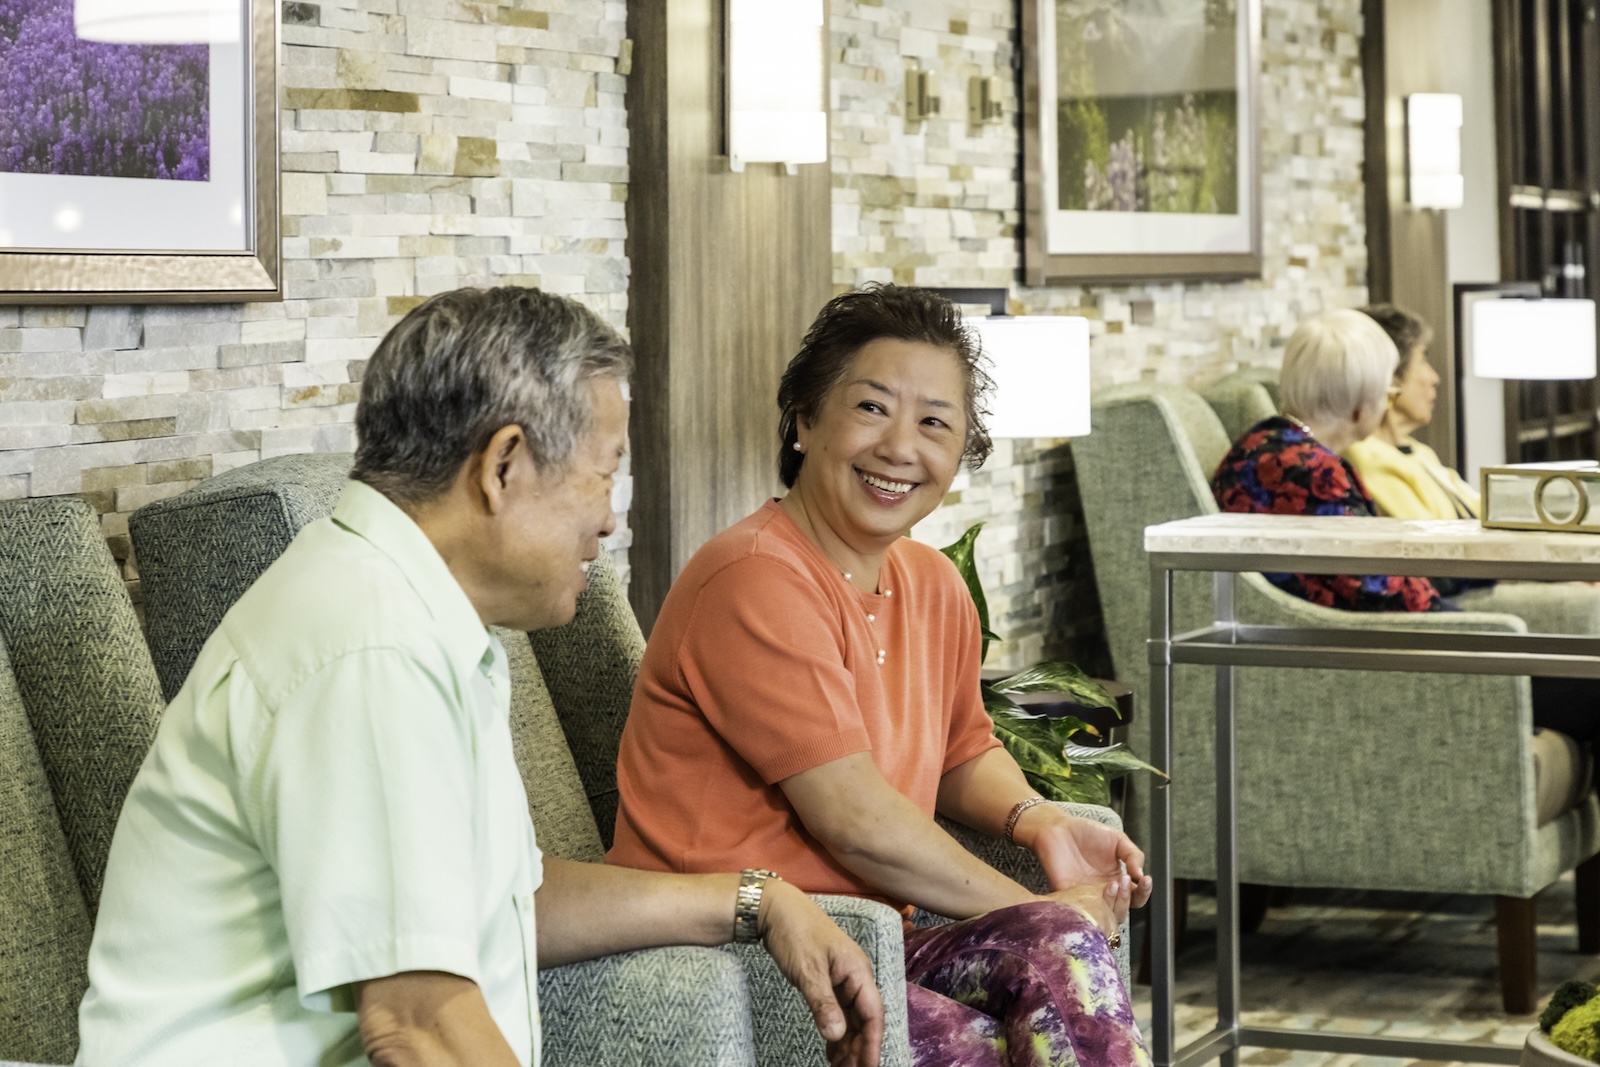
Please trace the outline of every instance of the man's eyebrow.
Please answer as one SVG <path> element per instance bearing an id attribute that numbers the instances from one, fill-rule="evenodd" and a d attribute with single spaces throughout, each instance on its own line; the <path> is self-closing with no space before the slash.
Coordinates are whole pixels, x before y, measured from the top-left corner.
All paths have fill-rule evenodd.
<path id="1" fill-rule="evenodd" d="M 860 378 L 847 384 L 852 385 L 864 385 L 886 395 L 893 397 L 898 395 L 894 390 L 882 383 L 869 378 Z M 919 402 L 932 407 L 947 410 L 954 410 L 957 406 L 952 402 L 936 398 L 924 397 L 918 397 Z"/>

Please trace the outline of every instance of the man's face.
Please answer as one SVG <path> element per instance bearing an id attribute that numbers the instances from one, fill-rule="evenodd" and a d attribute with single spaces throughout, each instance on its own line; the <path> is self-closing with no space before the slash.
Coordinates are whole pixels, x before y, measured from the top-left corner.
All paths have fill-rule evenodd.
<path id="1" fill-rule="evenodd" d="M 611 504 L 613 481 L 626 447 L 628 408 L 619 380 L 597 377 L 587 382 L 593 414 L 588 433 L 580 439 L 568 465 L 555 468 L 536 468 L 524 445 L 515 459 L 525 476 L 508 480 L 505 509 L 495 517 L 497 560 L 491 565 L 501 584 L 500 602 L 511 604 L 505 625 L 528 631 L 564 624 L 574 617 L 577 598 L 585 587 L 587 566 L 602 550 L 600 540 L 616 528 Z"/>

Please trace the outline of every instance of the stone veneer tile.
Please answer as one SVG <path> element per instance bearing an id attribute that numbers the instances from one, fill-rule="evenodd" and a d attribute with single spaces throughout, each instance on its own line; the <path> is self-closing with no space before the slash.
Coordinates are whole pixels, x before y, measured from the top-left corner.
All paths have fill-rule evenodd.
<path id="1" fill-rule="evenodd" d="M 275 454 L 353 448 L 351 420 L 362 368 L 380 336 L 428 294 L 468 284 L 539 284 L 580 298 L 620 330 L 625 324 L 627 289 L 623 193 L 628 174 L 624 80 L 614 72 L 625 30 L 624 4 L 533 0 L 484 4 L 442 0 L 283 4 L 282 187 L 285 301 L 274 304 L 0 308 L 0 498 L 80 492 L 103 511 L 107 538 L 138 595 L 126 534 L 128 511 L 208 477 Z M 625 514 L 612 548 L 625 572 L 628 539 Z M 536 180 L 537 194 L 517 196 L 511 180 Z M 514 248 L 529 235 L 548 237 L 549 245 Z"/>

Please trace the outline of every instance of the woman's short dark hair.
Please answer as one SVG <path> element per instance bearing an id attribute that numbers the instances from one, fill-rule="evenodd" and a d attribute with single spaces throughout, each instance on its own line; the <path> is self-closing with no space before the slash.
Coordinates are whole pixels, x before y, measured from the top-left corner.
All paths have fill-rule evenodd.
<path id="1" fill-rule="evenodd" d="M 1418 345 L 1427 346 L 1433 338 L 1433 330 L 1423 319 L 1411 312 L 1390 303 L 1381 303 L 1362 307 L 1358 309 L 1379 324 L 1394 343 L 1401 359 L 1394 374 L 1398 377 L 1406 373 L 1414 347 Z"/>
<path id="2" fill-rule="evenodd" d="M 819 312 L 781 379 L 777 400 L 780 411 L 779 473 L 785 488 L 794 486 L 805 457 L 794 449 L 800 419 L 814 420 L 828 394 L 840 383 L 857 353 L 870 342 L 885 339 L 926 344 L 952 352 L 962 369 L 965 385 L 964 405 L 967 427 L 963 457 L 969 469 L 978 469 L 993 449 L 984 421 L 988 414 L 984 402 L 993 387 L 977 337 L 965 326 L 959 309 L 947 299 L 927 289 L 876 283 L 836 296 Z"/>

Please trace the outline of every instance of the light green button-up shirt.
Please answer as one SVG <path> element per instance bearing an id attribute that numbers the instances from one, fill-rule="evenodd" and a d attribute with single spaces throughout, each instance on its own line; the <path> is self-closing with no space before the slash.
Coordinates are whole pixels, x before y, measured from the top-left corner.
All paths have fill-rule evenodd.
<path id="1" fill-rule="evenodd" d="M 130 789 L 113 841 L 89 964 L 90 987 L 80 1010 L 80 1064 L 97 1067 L 204 1064 L 322 1067 L 364 1062 L 350 987 L 355 982 L 413 970 L 447 971 L 477 981 L 501 1030 L 524 1065 L 540 1061 L 533 899 L 543 871 L 509 732 L 509 687 L 505 655 L 423 532 L 381 493 L 351 481 L 331 518 L 310 524 L 224 618 L 162 721 L 155 743 Z"/>

